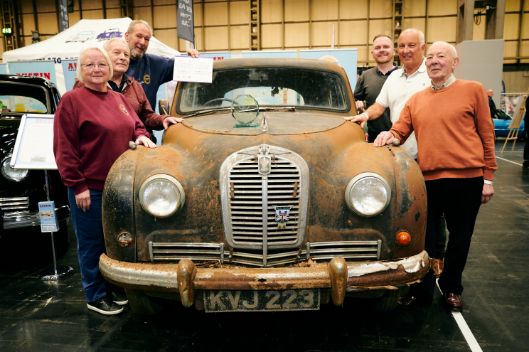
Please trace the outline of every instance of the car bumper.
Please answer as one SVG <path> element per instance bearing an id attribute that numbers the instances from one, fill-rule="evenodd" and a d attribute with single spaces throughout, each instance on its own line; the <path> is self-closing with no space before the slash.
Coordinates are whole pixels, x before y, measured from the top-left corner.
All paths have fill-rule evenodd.
<path id="1" fill-rule="evenodd" d="M 39 227 L 40 223 L 39 212 L 34 212 L 24 211 L 22 212 L 17 212 L 5 213 L 3 216 L 3 229 L 8 230 L 31 227 Z M 55 209 L 56 213 L 57 220 L 61 222 L 65 220 L 69 217 L 69 210 L 68 206 L 62 206 Z"/>
<path id="2" fill-rule="evenodd" d="M 389 290 L 416 282 L 424 276 L 429 269 L 429 257 L 425 250 L 416 255 L 395 261 L 359 262 L 347 262 L 342 258 L 337 257 L 326 263 L 308 263 L 304 266 L 273 268 L 252 268 L 232 266 L 218 267 L 197 267 L 191 260 L 183 259 L 177 264 L 133 263 L 114 260 L 104 254 L 100 257 L 99 266 L 104 277 L 111 282 L 123 287 L 137 290 L 171 292 L 179 293 L 182 304 L 187 307 L 194 304 L 195 290 L 271 290 L 314 289 L 329 289 L 334 304 L 342 305 L 346 294 L 357 291 L 384 289 Z"/>

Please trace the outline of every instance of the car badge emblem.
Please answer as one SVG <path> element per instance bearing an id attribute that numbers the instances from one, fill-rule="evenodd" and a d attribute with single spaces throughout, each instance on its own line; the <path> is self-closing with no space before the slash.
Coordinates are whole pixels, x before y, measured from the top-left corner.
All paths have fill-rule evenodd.
<path id="1" fill-rule="evenodd" d="M 292 206 L 275 206 L 275 221 L 277 224 L 278 229 L 285 229 L 286 227 L 287 222 L 289 221 L 289 217 Z"/>
<path id="2" fill-rule="evenodd" d="M 259 174 L 263 175 L 267 175 L 270 174 L 271 170 L 271 160 L 270 156 L 259 156 L 258 159 Z"/>
<path id="3" fill-rule="evenodd" d="M 257 155 L 258 159 L 258 171 L 260 175 L 267 175 L 271 173 L 271 167 L 272 161 L 271 156 L 269 153 L 269 146 L 267 145 L 261 145 L 259 149 L 259 154 Z"/>

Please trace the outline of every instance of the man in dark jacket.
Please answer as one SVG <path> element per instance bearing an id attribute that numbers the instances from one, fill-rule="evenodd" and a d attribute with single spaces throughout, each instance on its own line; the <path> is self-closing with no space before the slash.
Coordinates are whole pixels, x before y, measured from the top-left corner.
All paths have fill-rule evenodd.
<path id="1" fill-rule="evenodd" d="M 153 33 L 152 29 L 146 21 L 140 20 L 133 20 L 130 24 L 126 33 L 125 37 L 130 49 L 130 63 L 127 75 L 136 79 L 141 84 L 152 107 L 156 108 L 156 94 L 161 84 L 171 81 L 173 79 L 174 59 L 146 53 L 151 38 Z M 198 57 L 198 51 L 195 49 L 191 49 L 187 52 L 189 56 Z"/>

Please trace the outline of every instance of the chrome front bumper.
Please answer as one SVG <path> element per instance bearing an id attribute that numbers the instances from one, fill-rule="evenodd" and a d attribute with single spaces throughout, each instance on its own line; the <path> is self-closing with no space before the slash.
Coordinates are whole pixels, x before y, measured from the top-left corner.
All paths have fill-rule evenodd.
<path id="1" fill-rule="evenodd" d="M 322 289 L 330 289 L 333 304 L 342 305 L 347 292 L 381 289 L 391 289 L 416 282 L 424 276 L 429 269 L 429 257 L 425 250 L 416 255 L 396 261 L 354 262 L 346 262 L 343 258 L 337 257 L 326 263 L 308 263 L 304 266 L 273 268 L 251 268 L 235 266 L 209 267 L 197 267 L 191 260 L 185 259 L 176 264 L 131 263 L 111 259 L 106 254 L 102 254 L 99 265 L 103 275 L 108 281 L 126 288 L 149 291 L 178 292 L 183 305 L 188 307 L 194 304 L 195 290 L 277 290 L 313 288 Z"/>

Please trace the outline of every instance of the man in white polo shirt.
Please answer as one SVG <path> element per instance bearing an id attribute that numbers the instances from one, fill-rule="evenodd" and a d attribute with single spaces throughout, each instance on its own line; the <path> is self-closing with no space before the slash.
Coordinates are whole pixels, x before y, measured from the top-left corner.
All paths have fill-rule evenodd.
<path id="1" fill-rule="evenodd" d="M 392 123 L 398 120 L 401 111 L 409 97 L 421 90 L 430 86 L 430 79 L 427 74 L 426 67 L 424 62 L 425 46 L 425 40 L 424 33 L 416 29 L 411 28 L 403 31 L 400 35 L 397 42 L 397 50 L 402 67 L 392 72 L 384 84 L 374 104 L 361 114 L 345 119 L 353 122 L 362 123 L 368 120 L 373 120 L 381 117 L 387 107 L 390 111 L 390 118 Z M 415 136 L 411 135 L 403 146 L 415 160 L 417 157 L 417 147 Z"/>
<path id="2" fill-rule="evenodd" d="M 345 118 L 353 122 L 362 123 L 368 120 L 373 120 L 382 116 L 386 108 L 389 108 L 391 122 L 395 123 L 399 118 L 401 112 L 409 98 L 416 93 L 431 86 L 431 80 L 428 76 L 424 58 L 426 46 L 424 33 L 418 29 L 410 28 L 401 32 L 397 42 L 397 50 L 402 67 L 392 72 L 385 82 L 374 104 L 361 114 Z M 433 251 L 429 252 L 433 274 L 439 277 L 443 269 L 446 241 L 445 222 L 441 221 L 441 229 Z M 413 132 L 402 146 L 412 158 L 417 159 L 417 143 Z M 411 305 L 417 300 L 420 290 L 416 288 L 405 298 L 398 302 L 404 305 Z M 430 297 L 434 292 L 426 292 L 423 296 Z"/>

